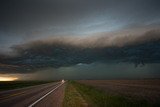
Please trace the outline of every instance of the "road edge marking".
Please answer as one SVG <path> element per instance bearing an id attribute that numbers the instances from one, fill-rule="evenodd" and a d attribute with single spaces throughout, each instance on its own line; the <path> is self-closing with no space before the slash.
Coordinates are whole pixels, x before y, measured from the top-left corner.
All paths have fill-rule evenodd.
<path id="1" fill-rule="evenodd" d="M 50 91 L 46 94 L 44 95 L 40 98 L 28 106 L 28 107 L 32 107 L 43 99 L 54 91 L 58 88 L 66 82 L 64 82 L 60 84 L 56 87 Z"/>

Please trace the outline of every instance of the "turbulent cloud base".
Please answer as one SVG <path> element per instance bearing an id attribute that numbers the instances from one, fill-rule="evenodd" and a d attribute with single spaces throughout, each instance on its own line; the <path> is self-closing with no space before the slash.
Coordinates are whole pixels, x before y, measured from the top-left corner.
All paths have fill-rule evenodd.
<path id="1" fill-rule="evenodd" d="M 155 29 L 157 30 L 146 31 L 145 33 L 139 34 L 125 35 L 119 36 L 113 35 L 115 36 L 109 36 L 108 34 L 100 36 L 86 37 L 56 37 L 44 40 L 33 41 L 25 44 L 20 44 L 12 47 L 13 51 L 12 50 L 12 55 L 1 55 L 0 58 L 0 69 L 1 73 L 27 73 L 31 72 L 36 71 L 39 69 L 50 67 L 57 68 L 68 66 L 73 66 L 81 63 L 82 64 L 90 64 L 95 62 L 112 63 L 126 62 L 135 64 L 135 66 L 147 64 L 145 63 L 160 63 L 160 29 Z"/>

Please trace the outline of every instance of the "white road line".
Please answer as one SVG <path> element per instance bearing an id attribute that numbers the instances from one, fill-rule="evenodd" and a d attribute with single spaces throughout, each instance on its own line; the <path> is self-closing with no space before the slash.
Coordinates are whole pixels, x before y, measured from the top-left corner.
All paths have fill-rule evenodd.
<path id="1" fill-rule="evenodd" d="M 28 107 L 32 107 L 36 104 L 43 99 L 48 95 L 52 93 L 54 91 L 59 87 L 65 83 L 66 82 L 62 82 L 61 84 L 56 87 L 52 90 L 50 91 L 46 94 L 37 100 L 33 103 L 28 106 Z"/>

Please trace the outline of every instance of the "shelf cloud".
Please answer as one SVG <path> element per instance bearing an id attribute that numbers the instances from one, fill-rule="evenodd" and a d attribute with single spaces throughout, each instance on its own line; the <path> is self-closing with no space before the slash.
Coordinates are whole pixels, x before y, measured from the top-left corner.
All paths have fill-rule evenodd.
<path id="1" fill-rule="evenodd" d="M 134 63 L 135 65 L 136 66 L 140 64 L 144 65 L 146 63 L 159 63 L 160 59 L 160 30 L 158 29 L 156 30 L 146 31 L 146 32 L 140 35 L 134 35 L 136 34 L 131 35 L 115 36 L 117 35 L 111 36 L 110 36 L 106 34 L 106 36 L 98 36 L 82 38 L 72 37 L 55 37 L 51 39 L 42 40 L 34 41 L 24 44 L 20 44 L 12 47 L 14 55 L 1 55 L 1 67 L 0 67 L 3 72 L 12 72 L 25 73 L 34 71 L 36 69 L 40 69 L 50 67 L 56 68 L 68 66 L 72 66 L 76 65 L 80 63 L 85 64 L 90 64 L 96 62 L 110 63 L 117 62 L 115 63 L 121 62 L 125 62 Z"/>
<path id="2" fill-rule="evenodd" d="M 7 75 L 12 74 L 21 75 L 21 79 L 25 78 L 25 75 L 35 75 L 35 78 L 42 77 L 47 78 L 47 74 L 51 74 L 55 72 L 55 79 L 57 77 L 75 78 L 80 75 L 85 79 L 91 77 L 95 78 L 98 74 L 102 73 L 100 77 L 109 78 L 107 75 L 111 77 L 117 76 L 114 73 L 118 70 L 122 73 L 121 76 L 125 75 L 132 76 L 135 72 L 136 78 L 140 75 L 143 77 L 160 77 L 159 69 L 160 59 L 160 1 L 158 0 L 115 0 L 1 0 L 0 5 L 0 77 L 2 74 Z"/>

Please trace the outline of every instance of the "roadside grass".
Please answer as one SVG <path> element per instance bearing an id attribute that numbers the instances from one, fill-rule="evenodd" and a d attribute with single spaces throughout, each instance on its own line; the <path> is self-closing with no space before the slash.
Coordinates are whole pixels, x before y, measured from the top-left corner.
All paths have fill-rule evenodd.
<path id="1" fill-rule="evenodd" d="M 67 85 L 65 89 L 65 96 L 63 102 L 63 107 L 90 107 L 88 105 L 81 95 L 75 88 L 71 83 L 72 82 L 67 82 Z"/>
<path id="2" fill-rule="evenodd" d="M 0 84 L 0 91 L 8 90 L 20 88 L 26 87 L 30 86 L 43 84 L 53 82 L 55 81 L 1 81 Z"/>
<path id="3" fill-rule="evenodd" d="M 112 95 L 108 94 L 105 92 L 101 90 L 99 90 L 94 87 L 83 84 L 73 81 L 71 83 L 82 96 L 87 102 L 90 102 L 91 106 L 92 107 L 158 107 L 158 105 L 152 105 L 145 100 L 139 100 L 133 99 L 129 99 L 124 96 L 116 95 Z"/>

